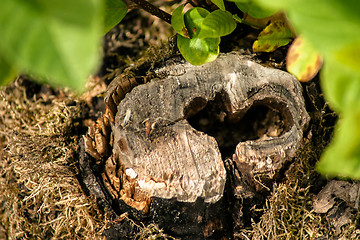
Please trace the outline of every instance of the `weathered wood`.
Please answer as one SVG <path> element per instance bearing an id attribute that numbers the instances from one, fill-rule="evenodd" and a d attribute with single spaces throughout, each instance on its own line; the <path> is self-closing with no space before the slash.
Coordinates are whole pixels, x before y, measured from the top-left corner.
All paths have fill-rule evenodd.
<path id="1" fill-rule="evenodd" d="M 152 82 L 134 89 L 118 106 L 118 111 L 113 129 L 116 141 L 123 139 L 134 153 L 124 152 L 115 144 L 114 151 L 123 157 L 122 163 L 138 172 L 138 179 L 148 176 L 163 179 L 159 182 L 167 181 L 168 172 L 180 174 L 184 183 L 193 177 L 193 173 L 187 162 L 194 163 L 193 167 L 201 171 L 204 166 L 212 166 L 203 159 L 209 159 L 204 155 L 191 155 L 191 151 L 201 151 L 196 148 L 192 150 L 187 147 L 187 136 L 192 132 L 185 120 L 200 110 L 218 94 L 222 95 L 226 117 L 233 122 L 237 121 L 254 105 L 265 105 L 280 112 L 284 121 L 285 129 L 284 133 L 277 137 L 269 137 L 265 139 L 240 142 L 236 148 L 234 159 L 238 164 L 249 166 L 252 174 L 267 173 L 271 176 L 282 167 L 284 163 L 293 157 L 300 146 L 302 137 L 302 133 L 309 120 L 301 93 L 301 86 L 293 76 L 285 72 L 261 66 L 239 55 L 232 54 L 220 57 L 214 62 L 198 67 L 185 64 L 168 67 L 159 70 L 159 74 L 168 75 L 167 79 Z M 201 148 L 208 148 L 213 156 L 213 162 L 218 164 L 220 158 L 215 142 L 204 136 L 203 139 L 197 139 L 197 146 Z M 183 191 L 182 187 L 172 189 L 173 193 L 163 193 L 167 197 L 180 196 Z M 213 173 L 204 174 L 209 176 L 216 175 L 224 180 L 224 171 L 220 171 L 221 167 Z M 200 196 L 199 189 L 193 188 L 194 193 L 186 191 L 192 201 L 194 196 Z M 221 194 L 223 187 L 223 180 L 212 180 L 218 183 L 217 192 Z M 179 186 L 178 177 L 168 183 L 168 187 L 172 184 Z M 149 122 L 151 130 L 147 130 L 144 121 Z M 179 164 L 166 164 L 168 159 Z M 160 190 L 151 190 L 152 194 L 158 194 Z M 177 140 L 167 138 L 172 134 Z M 146 131 L 151 131 L 150 135 L 146 137 Z M 198 160 L 192 156 L 199 156 Z M 171 155 L 170 151 L 177 152 Z M 165 167 L 159 169 L 159 165 Z M 143 174 L 145 168 L 147 172 Z"/>
<path id="2" fill-rule="evenodd" d="M 329 225 L 334 226 L 336 233 L 341 233 L 341 228 L 349 224 L 356 216 L 358 214 L 360 201 L 360 182 L 355 182 L 351 183 L 349 182 L 337 180 L 332 180 L 314 197 L 313 208 L 314 212 L 323 214 L 326 216 L 325 218 Z"/>
<path id="3" fill-rule="evenodd" d="M 309 117 L 305 109 L 301 86 L 297 80 L 290 74 L 276 69 L 264 67 L 239 54 L 232 53 L 223 55 L 213 62 L 196 67 L 186 63 L 163 67 L 155 73 L 160 77 L 144 85 L 137 86 L 119 102 L 114 122 L 111 122 L 111 131 L 113 136 L 111 156 L 106 160 L 104 171 L 102 175 L 105 185 L 114 199 L 119 199 L 135 209 L 151 215 L 153 220 L 169 231 L 174 232 L 174 226 L 184 230 L 174 233 L 178 236 L 195 239 L 216 237 L 227 228 L 226 213 L 219 215 L 219 209 L 225 209 L 223 196 L 226 179 L 226 172 L 218 144 L 215 138 L 195 129 L 188 121 L 211 103 L 217 105 L 212 121 L 216 124 L 224 123 L 224 128 L 239 121 L 254 106 L 266 106 L 274 112 L 279 114 L 282 126 L 280 130 L 266 132 L 254 140 L 243 139 L 237 143 L 232 152 L 232 159 L 240 172 L 240 178 L 245 176 L 253 182 L 257 175 L 265 174 L 271 179 L 296 153 L 300 147 L 304 130 L 309 122 Z M 188 214 L 190 217 L 183 221 L 176 218 L 180 214 Z M 179 210 L 180 203 L 190 212 L 184 213 Z M 239 186 L 231 186 L 235 192 L 240 190 Z M 161 208 L 165 208 L 169 211 L 165 212 Z"/>

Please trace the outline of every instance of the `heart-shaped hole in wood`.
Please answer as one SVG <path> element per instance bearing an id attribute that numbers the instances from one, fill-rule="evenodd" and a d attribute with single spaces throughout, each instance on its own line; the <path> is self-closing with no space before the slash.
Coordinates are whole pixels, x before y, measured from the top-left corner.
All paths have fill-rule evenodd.
<path id="1" fill-rule="evenodd" d="M 249 140 L 265 140 L 271 138 L 278 137 L 291 128 L 289 125 L 290 121 L 284 121 L 281 110 L 275 109 L 273 104 L 272 108 L 261 102 L 256 103 L 247 110 L 244 110 L 235 114 L 231 113 L 227 107 L 226 107 L 229 103 L 225 93 L 218 93 L 213 100 L 207 102 L 201 98 L 195 98 L 185 109 L 185 114 L 190 125 L 197 130 L 205 133 L 215 138 L 218 144 L 223 159 L 230 157 L 234 154 L 235 149 L 239 142 L 243 142 Z"/>

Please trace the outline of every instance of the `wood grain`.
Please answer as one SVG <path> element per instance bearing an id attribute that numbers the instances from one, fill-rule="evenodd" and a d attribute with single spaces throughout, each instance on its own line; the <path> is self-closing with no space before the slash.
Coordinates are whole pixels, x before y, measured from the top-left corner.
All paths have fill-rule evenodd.
<path id="1" fill-rule="evenodd" d="M 198 239 L 222 236 L 228 226 L 226 218 L 234 213 L 225 212 L 224 190 L 227 186 L 229 191 L 240 195 L 244 188 L 239 185 L 227 185 L 227 173 L 224 165 L 225 155 L 220 152 L 218 143 L 215 138 L 195 128 L 189 123 L 189 119 L 197 115 L 210 104 L 216 104 L 215 111 L 207 120 L 222 124 L 225 134 L 237 134 L 236 124 L 252 109 L 257 106 L 265 106 L 279 116 L 277 122 L 281 121 L 281 130 L 273 131 L 277 134 L 265 133 L 256 139 L 243 139 L 236 143 L 230 158 L 238 173 L 236 182 L 252 182 L 256 186 L 256 177 L 265 175 L 269 180 L 292 159 L 301 147 L 303 134 L 309 122 L 309 117 L 306 111 L 300 83 L 289 73 L 261 65 L 238 53 L 221 54 L 215 61 L 201 66 L 194 66 L 186 62 L 168 64 L 157 70 L 154 75 L 158 77 L 146 84 L 137 86 L 121 100 L 108 93 L 108 98 L 115 98 L 110 107 L 116 119 L 110 123 L 112 136 L 112 154 L 106 161 L 102 176 L 104 184 L 114 199 L 118 199 L 146 215 L 150 214 L 152 219 L 165 229 L 185 239 Z M 231 131 L 225 131 L 232 124 Z M 179 219 L 180 214 L 184 220 Z"/>

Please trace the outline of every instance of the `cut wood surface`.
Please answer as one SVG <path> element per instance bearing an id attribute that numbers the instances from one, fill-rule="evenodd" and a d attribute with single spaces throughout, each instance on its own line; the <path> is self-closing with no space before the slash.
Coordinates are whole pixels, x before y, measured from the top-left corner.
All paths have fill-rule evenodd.
<path id="1" fill-rule="evenodd" d="M 246 56 L 236 53 L 222 54 L 213 62 L 198 66 L 194 66 L 187 63 L 177 63 L 171 62 L 155 72 L 157 77 L 148 83 L 136 87 L 118 103 L 114 122 L 111 122 L 112 142 L 112 154 L 106 161 L 102 176 L 105 185 L 114 199 L 122 200 L 128 205 L 146 214 L 152 214 L 155 221 L 167 223 L 163 227 L 178 236 L 190 236 L 194 239 L 212 237 L 226 228 L 225 220 L 228 213 L 213 215 L 220 209 L 225 209 L 223 198 L 227 175 L 224 165 L 225 158 L 230 158 L 242 177 L 251 179 L 260 174 L 265 175 L 270 179 L 294 156 L 301 146 L 304 131 L 310 119 L 305 109 L 301 85 L 291 74 L 253 62 Z M 171 202 L 166 220 L 155 212 L 160 212 L 156 203 L 167 200 Z M 176 214 L 187 214 L 179 211 L 179 203 L 189 204 L 190 217 L 183 221 L 177 220 Z M 260 120 L 253 116 L 248 116 L 252 109 L 264 110 L 265 106 L 265 112 Z M 195 222 L 197 227 L 192 234 L 185 230 Z M 229 186 L 235 193 L 238 186 Z M 186 229 L 176 233 L 176 227 Z M 215 204 L 218 210 L 214 211 Z"/>
<path id="2" fill-rule="evenodd" d="M 151 196 L 167 198 L 175 198 L 181 201 L 194 202 L 198 196 L 204 198 L 205 202 L 215 202 L 220 199 L 223 193 L 226 176 L 225 171 L 218 146 L 214 138 L 196 130 L 188 123 L 187 119 L 196 114 L 219 94 L 223 105 L 220 109 L 228 122 L 237 122 L 253 105 L 264 105 L 279 112 L 284 122 L 284 131 L 278 136 L 239 142 L 234 151 L 234 161 L 251 166 L 251 170 L 254 174 L 265 172 L 273 173 L 281 168 L 284 162 L 292 158 L 300 146 L 303 129 L 309 120 L 301 93 L 301 86 L 293 76 L 285 72 L 271 68 L 267 68 L 253 62 L 238 54 L 230 54 L 219 57 L 216 61 L 200 66 L 193 66 L 188 63 L 165 67 L 158 70 L 158 75 L 167 75 L 165 79 L 159 80 L 155 79 L 151 82 L 137 87 L 120 102 L 112 130 L 114 137 L 113 154 L 127 172 L 136 178 L 140 188 Z"/>

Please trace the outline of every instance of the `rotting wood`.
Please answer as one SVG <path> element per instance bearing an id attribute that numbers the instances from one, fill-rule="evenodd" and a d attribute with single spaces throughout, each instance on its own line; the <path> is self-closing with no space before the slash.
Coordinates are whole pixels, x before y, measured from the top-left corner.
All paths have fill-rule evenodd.
<path id="1" fill-rule="evenodd" d="M 329 225 L 333 226 L 335 228 L 335 232 L 340 233 L 342 227 L 351 223 L 352 219 L 356 218 L 357 211 L 359 210 L 360 198 L 360 183 L 356 181 L 352 183 L 344 181 L 338 180 L 332 180 L 314 197 L 313 208 L 314 212 L 323 214 L 326 216 L 325 218 Z"/>
<path id="2" fill-rule="evenodd" d="M 113 99 L 117 109 L 111 106 L 111 115 L 115 115 L 114 121 L 110 121 L 112 137 L 112 154 L 105 162 L 102 175 L 103 183 L 111 194 L 113 199 L 117 199 L 149 216 L 164 228 L 177 236 L 190 239 L 211 238 L 222 235 L 228 227 L 226 221 L 227 213 L 218 211 L 226 208 L 223 196 L 226 179 L 226 172 L 221 154 L 215 138 L 195 129 L 188 120 L 212 103 L 217 105 L 212 121 L 219 124 L 225 122 L 224 127 L 239 122 L 253 106 L 266 106 L 274 113 L 280 116 L 282 127 L 272 132 L 266 131 L 256 139 L 239 141 L 233 149 L 232 159 L 240 173 L 238 182 L 251 182 L 256 188 L 260 188 L 255 179 L 259 176 L 266 176 L 269 180 L 283 167 L 285 163 L 293 158 L 301 145 L 304 130 L 309 122 L 309 117 L 305 109 L 301 86 L 293 76 L 280 70 L 264 67 L 239 54 L 232 53 L 221 55 L 216 61 L 199 66 L 193 66 L 187 63 L 166 66 L 156 71 L 156 75 L 162 77 L 147 84 L 135 87 L 122 101 Z M 243 195 L 244 188 L 239 185 L 231 186 L 236 194 Z M 181 215 L 185 220 L 178 219 L 176 215 Z M 167 213 L 161 210 L 166 205 Z M 87 149 L 92 156 L 98 156 Z M 189 209 L 185 213 L 180 209 Z M 179 209 L 179 204 L 185 205 Z"/>

